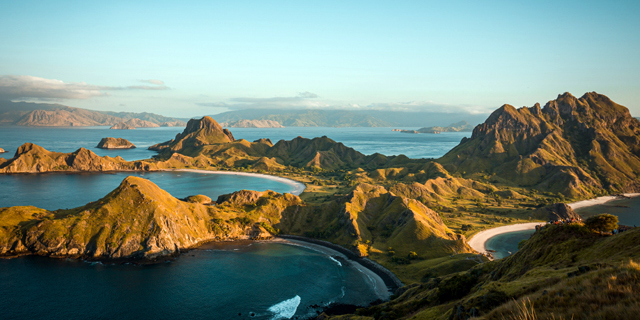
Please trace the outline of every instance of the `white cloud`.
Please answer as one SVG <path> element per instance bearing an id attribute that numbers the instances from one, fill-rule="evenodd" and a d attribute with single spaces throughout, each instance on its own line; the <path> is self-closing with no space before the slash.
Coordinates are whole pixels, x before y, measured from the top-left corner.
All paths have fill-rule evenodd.
<path id="1" fill-rule="evenodd" d="M 209 107 L 223 107 L 234 110 L 245 109 L 301 109 L 324 108 L 330 108 L 331 106 L 324 102 L 317 100 L 318 95 L 310 92 L 303 92 L 296 95 L 298 96 L 288 97 L 254 98 L 246 97 L 229 98 L 229 102 L 214 102 L 196 103 L 197 105 Z"/>
<path id="2" fill-rule="evenodd" d="M 26 75 L 6 75 L 0 77 L 0 99 L 8 100 L 19 99 L 56 100 L 73 99 L 88 99 L 93 97 L 108 96 L 107 91 L 126 90 L 165 90 L 170 89 L 159 80 L 149 80 L 161 82 L 161 84 L 153 83 L 155 86 L 145 86 L 147 85 L 120 87 L 91 85 L 84 82 L 71 82 L 67 83 L 60 80 L 44 78 Z"/>
<path id="3" fill-rule="evenodd" d="M 140 82 L 151 83 L 149 84 L 160 85 L 164 85 L 164 81 L 155 79 L 149 79 L 147 80 L 140 80 Z"/>

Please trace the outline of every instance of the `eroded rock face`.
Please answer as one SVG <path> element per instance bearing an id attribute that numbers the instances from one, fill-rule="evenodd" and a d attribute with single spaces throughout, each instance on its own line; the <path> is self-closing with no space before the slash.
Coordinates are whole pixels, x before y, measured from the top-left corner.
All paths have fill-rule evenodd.
<path id="1" fill-rule="evenodd" d="M 640 121 L 632 117 L 627 108 L 612 101 L 606 96 L 591 92 L 578 99 L 567 92 L 550 101 L 542 108 L 537 104 L 529 108 L 525 107 L 517 109 L 507 104 L 493 112 L 486 121 L 475 128 L 470 139 L 465 139 L 455 148 L 438 161 L 450 171 L 470 174 L 481 172 L 493 174 L 522 186 L 533 187 L 546 191 L 559 192 L 571 197 L 591 195 L 592 190 L 607 190 L 611 192 L 631 192 L 640 190 L 640 183 L 636 178 L 640 173 Z"/>
<path id="2" fill-rule="evenodd" d="M 100 142 L 98 143 L 97 148 L 106 149 L 127 149 L 136 148 L 136 146 L 132 143 L 125 139 L 121 138 L 116 138 L 108 137 L 106 138 L 102 138 Z"/>
<path id="3" fill-rule="evenodd" d="M 192 150 L 206 145 L 227 143 L 235 141 L 234 137 L 229 130 L 222 128 L 212 117 L 206 116 L 201 119 L 190 119 L 185 129 L 182 133 L 178 134 L 175 139 L 151 146 L 149 149 L 160 152 L 168 152 L 172 153 L 176 152 L 181 153 L 188 150 Z"/>

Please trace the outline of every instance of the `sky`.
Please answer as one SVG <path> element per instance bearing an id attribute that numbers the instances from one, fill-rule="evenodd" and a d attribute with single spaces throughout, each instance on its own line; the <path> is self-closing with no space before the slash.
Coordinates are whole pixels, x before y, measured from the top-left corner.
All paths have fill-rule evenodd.
<path id="1" fill-rule="evenodd" d="M 488 112 L 506 103 L 519 107 L 545 103 L 567 91 L 579 97 L 586 92 L 596 91 L 629 108 L 634 116 L 640 116 L 640 1 L 252 1 L 60 1 L 0 1 L 0 99 L 56 103 L 96 110 L 151 112 L 178 117 L 189 117 L 246 108 L 394 109 L 412 111 Z"/>

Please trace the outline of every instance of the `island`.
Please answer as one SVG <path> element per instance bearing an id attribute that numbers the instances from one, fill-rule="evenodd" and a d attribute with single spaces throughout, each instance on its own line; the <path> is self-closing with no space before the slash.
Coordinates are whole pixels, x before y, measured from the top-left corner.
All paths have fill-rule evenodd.
<path id="1" fill-rule="evenodd" d="M 96 147 L 98 148 L 105 149 L 127 149 L 136 148 L 136 146 L 132 143 L 125 139 L 121 138 L 118 138 L 108 137 L 106 138 L 102 138 L 101 140 Z"/>
<path id="2" fill-rule="evenodd" d="M 122 122 L 120 122 L 111 127 L 110 129 L 125 129 L 146 128 L 152 128 L 159 127 L 161 126 L 157 124 L 152 122 L 139 119 L 135 118 Z"/>
<path id="3" fill-rule="evenodd" d="M 582 222 L 567 203 L 601 196 L 640 191 L 640 123 L 627 109 L 601 94 L 590 92 L 579 98 L 565 92 L 544 105 L 516 108 L 505 103 L 454 148 L 439 159 L 411 159 L 405 156 L 365 155 L 325 136 L 308 139 L 299 137 L 274 143 L 264 138 L 252 142 L 236 138 L 212 118 L 191 119 L 175 138 L 149 147 L 159 153 L 152 159 L 129 162 L 119 158 L 101 157 L 84 148 L 71 153 L 52 152 L 28 143 L 20 147 L 12 159 L 0 159 L 0 173 L 15 173 L 193 169 L 268 174 L 303 182 L 307 188 L 299 195 L 244 190 L 221 196 L 215 202 L 201 195 L 178 200 L 148 180 L 130 176 L 104 198 L 77 208 L 51 211 L 32 207 L 0 208 L 0 255 L 13 256 L 24 254 L 104 260 L 145 261 L 172 257 L 207 240 L 262 239 L 283 235 L 328 242 L 383 266 L 406 284 L 394 292 L 392 299 L 341 317 L 371 319 L 420 318 L 467 319 L 473 316 L 500 320 L 525 310 L 542 318 L 570 318 L 578 312 L 586 318 L 601 318 L 606 310 L 627 319 L 630 306 L 640 305 L 639 228 L 621 228 L 614 216 L 602 215 Z M 492 261 L 466 240 L 493 228 L 526 223 L 542 225 L 512 256 Z M 336 316 L 328 311 L 323 318 Z"/>
<path id="4" fill-rule="evenodd" d="M 424 127 L 417 130 L 393 129 L 391 131 L 406 133 L 410 133 L 414 134 L 425 133 L 438 134 L 444 132 L 471 132 L 474 127 L 466 121 L 459 121 L 461 122 L 453 123 L 446 127 L 435 126 L 431 127 Z"/>
<path id="5" fill-rule="evenodd" d="M 244 119 L 239 121 L 220 123 L 221 126 L 231 128 L 285 128 L 279 122 L 272 120 L 248 120 Z"/>
<path id="6" fill-rule="evenodd" d="M 5 153 L 6 151 L 4 149 L 0 148 L 0 153 Z"/>

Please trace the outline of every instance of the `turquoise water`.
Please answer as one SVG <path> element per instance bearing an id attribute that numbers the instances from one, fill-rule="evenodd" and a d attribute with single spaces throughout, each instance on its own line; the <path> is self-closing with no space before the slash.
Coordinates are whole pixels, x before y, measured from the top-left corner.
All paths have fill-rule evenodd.
<path id="1" fill-rule="evenodd" d="M 113 157 L 120 155 L 126 160 L 137 160 L 150 158 L 157 153 L 146 149 L 151 145 L 173 139 L 177 133 L 183 132 L 183 127 L 157 128 L 140 128 L 133 130 L 112 130 L 107 127 L 85 127 L 67 128 L 4 126 L 0 126 L 0 137 L 3 137 L 0 146 L 8 152 L 0 155 L 0 157 L 11 158 L 19 146 L 26 142 L 34 143 L 41 146 L 50 151 L 63 152 L 71 152 L 83 147 L 91 150 L 97 154 L 103 156 L 108 155 Z M 463 137 L 469 137 L 471 132 L 432 134 L 409 134 L 391 131 L 391 128 L 335 128 L 313 127 L 291 127 L 262 129 L 250 128 L 230 128 L 236 139 L 245 139 L 249 141 L 254 141 L 261 138 L 270 138 L 274 144 L 281 139 L 290 140 L 298 136 L 309 138 L 319 137 L 325 135 L 365 154 L 380 153 L 386 155 L 396 155 L 403 154 L 411 158 L 436 158 L 440 157 L 457 145 Z M 106 150 L 95 148 L 99 141 L 105 137 L 119 137 L 127 139 L 136 145 L 137 149 L 115 150 Z M 402 128 L 414 130 L 419 128 Z"/>
<path id="2" fill-rule="evenodd" d="M 488 250 L 494 250 L 495 252 L 491 254 L 497 259 L 501 259 L 510 255 L 518 251 L 518 245 L 521 240 L 529 239 L 531 235 L 535 232 L 535 229 L 529 230 L 510 232 L 501 234 L 488 239 L 484 246 Z"/>
<path id="3" fill-rule="evenodd" d="M 61 173 L 31 174 L 0 175 L 0 207 L 23 205 L 31 205 L 50 210 L 72 208 L 84 205 L 89 202 L 98 200 L 119 186 L 123 179 L 128 176 L 138 176 L 148 179 L 177 198 L 184 198 L 191 195 L 202 194 L 210 197 L 215 201 L 219 195 L 231 193 L 242 189 L 260 191 L 271 190 L 282 193 L 291 192 L 296 188 L 288 184 L 278 181 L 252 176 L 194 173 L 180 171 L 165 171 L 161 172 L 78 173 L 68 174 Z"/>
<path id="4" fill-rule="evenodd" d="M 173 262 L 142 266 L 90 263 L 74 260 L 59 260 L 41 257 L 24 257 L 13 259 L 0 259 L 0 318 L 5 319 L 281 319 L 291 315 L 298 317 L 317 315 L 311 305 L 325 305 L 334 301 L 364 305 L 376 299 L 368 279 L 347 262 L 340 266 L 326 255 L 301 247 L 271 243 L 251 243 L 222 246 L 205 246 L 182 255 Z"/>

